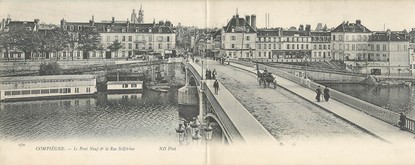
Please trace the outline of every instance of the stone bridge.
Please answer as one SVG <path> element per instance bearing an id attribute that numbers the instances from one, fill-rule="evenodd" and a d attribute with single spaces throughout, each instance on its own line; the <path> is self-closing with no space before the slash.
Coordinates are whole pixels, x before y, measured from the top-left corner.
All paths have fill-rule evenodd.
<path id="1" fill-rule="evenodd" d="M 220 126 L 222 137 L 222 142 L 230 144 L 249 144 L 261 142 L 270 142 L 272 143 L 276 141 L 272 136 L 248 111 L 219 81 L 220 91 L 217 95 L 214 92 L 213 84 L 214 80 L 205 80 L 202 78 L 203 68 L 195 63 L 190 62 L 185 64 L 186 70 L 186 86 L 180 89 L 179 90 L 179 104 L 199 104 L 199 121 L 206 124 L 211 123 L 216 123 Z"/>

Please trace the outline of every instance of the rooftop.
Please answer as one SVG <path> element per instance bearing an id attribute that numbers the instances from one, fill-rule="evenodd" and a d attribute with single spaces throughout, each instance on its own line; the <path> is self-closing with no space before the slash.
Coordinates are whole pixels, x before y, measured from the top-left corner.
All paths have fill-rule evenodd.
<path id="1" fill-rule="evenodd" d="M 360 20 L 356 20 L 356 23 L 342 22 L 344 23 L 342 23 L 334 29 L 333 28 L 332 32 L 340 32 L 357 33 L 371 33 L 371 31 L 364 26 L 362 25 Z"/>

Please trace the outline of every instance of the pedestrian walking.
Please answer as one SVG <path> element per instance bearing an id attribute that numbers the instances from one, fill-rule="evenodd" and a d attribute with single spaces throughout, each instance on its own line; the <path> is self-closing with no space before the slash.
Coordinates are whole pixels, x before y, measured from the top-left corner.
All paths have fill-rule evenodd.
<path id="1" fill-rule="evenodd" d="M 325 101 L 328 102 L 330 98 L 330 92 L 329 94 L 330 91 L 327 86 L 326 86 L 324 90 L 323 91 Z"/>
<path id="2" fill-rule="evenodd" d="M 208 78 L 206 79 L 211 79 L 212 78 L 211 75 L 211 70 L 210 69 L 206 70 L 208 71 L 207 74 Z"/>
<path id="3" fill-rule="evenodd" d="M 318 86 L 316 90 L 316 95 L 315 99 L 319 102 L 320 102 L 322 92 L 320 86 Z"/>
<path id="4" fill-rule="evenodd" d="M 219 84 L 217 80 L 215 78 L 214 84 L 213 82 L 213 86 L 215 89 L 215 93 L 217 96 L 219 88 Z"/>
<path id="5" fill-rule="evenodd" d="M 212 79 L 216 79 L 216 75 L 217 73 L 215 68 L 212 73 Z"/>
<path id="6" fill-rule="evenodd" d="M 404 130 L 406 125 L 406 117 L 401 111 L 399 120 L 398 125 L 399 125 L 401 130 Z"/>

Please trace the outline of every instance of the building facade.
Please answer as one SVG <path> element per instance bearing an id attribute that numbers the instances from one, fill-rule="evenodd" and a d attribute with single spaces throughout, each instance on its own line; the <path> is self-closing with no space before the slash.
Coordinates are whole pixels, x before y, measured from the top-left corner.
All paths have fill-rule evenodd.
<path id="1" fill-rule="evenodd" d="M 369 39 L 372 33 L 370 30 L 363 26 L 360 20 L 356 20 L 356 23 L 344 22 L 331 31 L 331 48 L 332 48 L 331 52 L 333 60 L 340 60 L 345 61 L 358 59 L 359 55 L 363 57 L 367 56 L 366 50 L 369 43 Z"/>
<path id="2" fill-rule="evenodd" d="M 101 35 L 101 42 L 104 50 L 97 50 L 92 52 L 88 52 L 86 55 L 80 50 L 75 50 L 73 54 L 69 51 L 63 51 L 58 56 L 64 59 L 75 57 L 78 59 L 122 59 L 131 58 L 138 55 L 149 54 L 155 54 L 165 56 L 172 53 L 175 48 L 175 43 L 176 35 L 172 29 L 173 26 L 169 20 L 165 22 L 161 21 L 157 24 L 155 22 L 146 24 L 131 23 L 129 20 L 125 21 L 115 21 L 114 18 L 110 21 L 94 22 L 93 18 L 89 23 L 68 22 L 65 20 L 61 20 L 61 27 L 65 30 L 67 30 L 74 35 L 85 27 L 92 27 Z M 122 47 L 119 51 L 111 51 L 108 47 L 116 40 L 121 43 Z"/>
<path id="3" fill-rule="evenodd" d="M 331 35 L 330 31 L 313 31 L 310 33 L 312 50 L 311 57 L 309 58 L 313 59 L 324 60 L 330 60 L 332 59 L 331 52 Z"/>
<path id="4" fill-rule="evenodd" d="M 251 14 L 250 19 L 250 23 L 247 22 L 245 18 L 240 18 L 238 14 L 235 14 L 225 27 L 222 28 L 221 35 L 221 45 L 220 54 L 225 57 L 234 58 L 253 58 L 253 55 L 256 49 L 256 40 L 257 36 L 256 29 L 256 16 Z"/>

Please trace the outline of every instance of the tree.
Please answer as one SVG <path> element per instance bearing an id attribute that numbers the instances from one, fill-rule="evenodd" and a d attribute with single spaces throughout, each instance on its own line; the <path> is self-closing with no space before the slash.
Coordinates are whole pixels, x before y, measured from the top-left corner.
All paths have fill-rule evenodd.
<path id="1" fill-rule="evenodd" d="M 50 31 L 51 35 L 50 35 L 52 43 L 50 43 L 51 51 L 55 52 L 57 55 L 59 51 L 67 50 L 69 48 L 70 44 L 71 35 L 66 31 L 65 31 L 60 28 L 56 28 Z"/>
<path id="2" fill-rule="evenodd" d="M 39 71 L 39 75 L 60 75 L 62 72 L 62 70 L 60 66 L 57 62 L 43 62 L 40 64 Z"/>
<path id="3" fill-rule="evenodd" d="M 42 43 L 41 36 L 39 33 L 29 30 L 23 29 L 19 29 L 17 34 L 13 32 L 13 36 L 15 41 L 16 48 L 24 52 L 26 57 L 24 58 L 27 59 L 28 59 L 27 53 L 31 53 L 30 54 L 34 52 L 37 53 L 41 51 L 42 49 Z"/>
<path id="4" fill-rule="evenodd" d="M 100 34 L 96 31 L 95 27 L 86 27 L 77 34 L 79 34 L 78 43 L 78 49 L 82 50 L 85 54 L 85 52 L 88 53 L 91 51 L 99 49 L 101 38 Z M 86 58 L 89 59 L 88 55 Z"/>
<path id="5" fill-rule="evenodd" d="M 121 44 L 118 40 L 114 40 L 116 41 L 113 41 L 113 43 L 110 43 L 112 44 L 108 46 L 108 50 L 109 48 L 111 52 L 115 52 L 118 53 L 118 50 L 122 48 L 123 48 L 122 42 Z"/>

